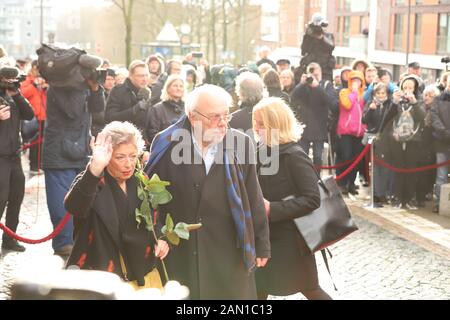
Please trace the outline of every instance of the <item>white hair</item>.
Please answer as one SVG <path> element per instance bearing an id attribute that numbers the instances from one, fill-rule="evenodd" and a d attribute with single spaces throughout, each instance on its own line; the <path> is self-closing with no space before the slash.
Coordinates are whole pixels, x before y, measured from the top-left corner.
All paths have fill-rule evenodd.
<path id="1" fill-rule="evenodd" d="M 132 143 L 137 147 L 139 154 L 144 151 L 145 143 L 139 130 L 136 126 L 129 122 L 113 121 L 105 126 L 101 132 L 107 136 L 110 136 L 113 149 L 120 144 L 128 143 Z"/>
<path id="2" fill-rule="evenodd" d="M 236 82 L 236 93 L 240 99 L 244 103 L 257 103 L 263 98 L 264 84 L 260 76 L 252 72 L 244 72 L 237 77 Z"/>
<path id="3" fill-rule="evenodd" d="M 195 110 L 198 104 L 200 97 L 205 95 L 213 98 L 216 100 L 221 100 L 229 108 L 232 106 L 233 102 L 231 95 L 227 91 L 220 87 L 215 85 L 206 84 L 196 88 L 190 93 L 187 96 L 185 100 L 185 111 L 186 115 Z"/>
<path id="4" fill-rule="evenodd" d="M 426 95 L 424 94 L 432 93 L 434 97 L 436 97 L 440 95 L 440 91 L 439 90 L 434 84 L 429 84 L 431 85 L 426 86 L 423 92 L 424 97 Z"/>

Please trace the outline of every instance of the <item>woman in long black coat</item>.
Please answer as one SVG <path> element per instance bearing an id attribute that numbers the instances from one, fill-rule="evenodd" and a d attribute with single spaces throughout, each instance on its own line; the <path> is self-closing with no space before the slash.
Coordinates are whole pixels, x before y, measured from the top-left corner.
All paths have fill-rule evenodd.
<path id="1" fill-rule="evenodd" d="M 282 100 L 275 98 L 268 98 L 260 102 L 254 109 L 253 114 L 255 134 L 258 138 L 262 148 L 266 148 L 268 153 L 259 151 L 260 155 L 258 165 L 259 182 L 264 195 L 269 222 L 272 256 L 265 268 L 258 269 L 256 274 L 258 295 L 259 299 L 266 299 L 268 294 L 283 296 L 301 292 L 307 299 L 332 299 L 319 287 L 316 263 L 314 255 L 309 251 L 303 238 L 297 229 L 293 219 L 309 214 L 320 206 L 320 195 L 318 187 L 318 178 L 311 161 L 298 144 L 301 130 L 292 111 Z M 274 128 L 279 130 L 278 141 L 272 136 Z M 279 161 L 279 170 L 274 170 L 270 172 L 269 168 L 275 169 L 273 165 Z"/>
<path id="2" fill-rule="evenodd" d="M 81 269 L 107 271 L 115 273 L 125 280 L 132 281 L 135 288 L 148 286 L 146 275 L 155 268 L 156 260 L 155 256 L 163 259 L 167 254 L 169 249 L 166 241 L 160 240 L 156 243 L 153 236 L 142 223 L 138 228 L 135 215 L 135 209 L 140 208 L 141 202 L 137 195 L 137 180 L 134 174 L 139 151 L 143 149 L 144 142 L 138 129 L 130 123 L 123 123 L 115 121 L 107 125 L 97 137 L 96 141 L 91 140 L 92 158 L 85 171 L 77 177 L 65 199 L 65 208 L 81 222 L 77 231 L 74 247 L 66 266 L 76 265 Z M 121 258 L 125 266 L 123 270 Z"/>

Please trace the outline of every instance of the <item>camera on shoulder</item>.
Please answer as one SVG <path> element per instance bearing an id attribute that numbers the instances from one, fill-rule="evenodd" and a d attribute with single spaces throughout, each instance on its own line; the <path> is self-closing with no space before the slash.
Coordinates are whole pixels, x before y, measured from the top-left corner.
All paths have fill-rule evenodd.
<path id="1" fill-rule="evenodd" d="M 20 89 L 21 82 L 22 82 L 26 79 L 26 75 L 20 73 L 18 69 L 14 67 L 5 66 L 1 68 L 0 69 L 0 89 L 16 91 Z"/>

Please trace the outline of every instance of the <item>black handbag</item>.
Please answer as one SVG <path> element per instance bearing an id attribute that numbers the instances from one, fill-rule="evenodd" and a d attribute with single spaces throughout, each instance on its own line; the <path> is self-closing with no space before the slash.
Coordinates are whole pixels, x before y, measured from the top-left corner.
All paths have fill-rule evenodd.
<path id="1" fill-rule="evenodd" d="M 294 219 L 297 228 L 303 237 L 308 247 L 312 252 L 316 252 L 325 248 L 341 240 L 358 229 L 351 216 L 350 211 L 344 200 L 337 184 L 333 176 L 328 176 L 323 179 L 319 179 L 318 183 L 320 192 L 321 204 L 319 208 L 307 215 Z"/>
<path id="2" fill-rule="evenodd" d="M 322 179 L 316 171 L 318 178 L 318 184 L 320 193 L 321 203 L 319 208 L 304 216 L 293 219 L 298 230 L 304 239 L 308 247 L 312 253 L 322 250 L 339 241 L 358 229 L 351 216 L 350 211 L 344 200 L 337 184 L 333 176 L 329 176 Z M 285 161 L 284 162 L 288 179 L 293 188 L 297 189 Z"/>

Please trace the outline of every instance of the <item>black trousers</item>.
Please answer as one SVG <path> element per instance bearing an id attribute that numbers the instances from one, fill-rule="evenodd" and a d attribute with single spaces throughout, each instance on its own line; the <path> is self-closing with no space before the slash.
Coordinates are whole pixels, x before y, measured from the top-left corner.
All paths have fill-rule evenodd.
<path id="1" fill-rule="evenodd" d="M 405 143 L 405 151 L 401 143 L 391 140 L 391 148 L 393 156 L 393 164 L 398 168 L 410 169 L 418 167 L 418 163 L 420 150 L 420 143 L 413 141 Z M 417 173 L 395 173 L 395 182 L 394 186 L 396 196 L 401 203 L 405 204 L 413 198 L 416 189 L 417 181 Z"/>
<path id="2" fill-rule="evenodd" d="M 6 221 L 5 225 L 10 229 L 15 232 L 18 226 L 20 209 L 24 197 L 25 185 L 25 177 L 23 172 L 20 158 L 4 158 L 0 157 L 0 220 L 7 205 L 6 214 Z M 12 239 L 4 233 L 3 236 L 3 242 Z"/>
<path id="3" fill-rule="evenodd" d="M 37 171 L 38 171 L 38 162 L 39 164 L 39 168 L 41 165 L 41 161 L 38 160 L 39 155 L 42 159 L 42 148 L 43 142 L 42 140 L 40 144 L 34 144 L 34 145 L 30 147 L 29 154 L 30 166 L 30 170 Z M 41 136 L 43 136 L 43 132 L 45 124 L 45 121 L 40 121 L 40 129 L 39 131 Z M 38 134 L 35 139 L 34 139 L 29 143 L 34 143 L 34 142 L 39 140 L 40 136 Z"/>

